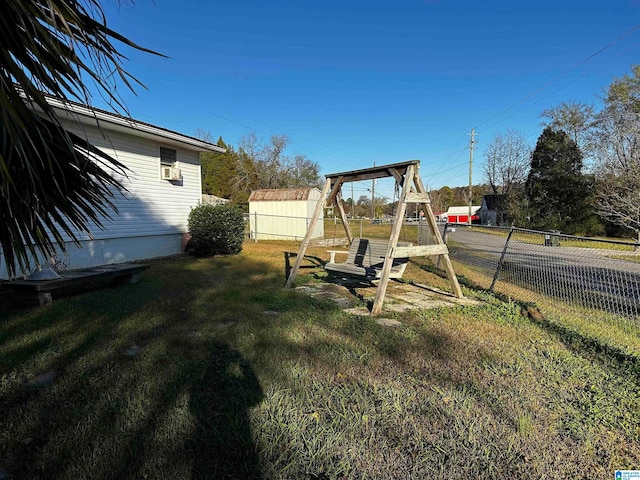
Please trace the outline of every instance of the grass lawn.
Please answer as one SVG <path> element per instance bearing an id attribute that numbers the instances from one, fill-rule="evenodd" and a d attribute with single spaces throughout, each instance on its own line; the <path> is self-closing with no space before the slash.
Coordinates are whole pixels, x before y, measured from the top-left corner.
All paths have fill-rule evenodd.
<path id="1" fill-rule="evenodd" d="M 205 259 L 182 258 L 153 262 L 139 284 L 99 291 L 30 310 L 10 310 L 0 306 L 0 478 L 50 479 L 333 478 L 524 478 L 613 478 L 615 470 L 640 468 L 640 358 L 610 355 L 592 342 L 569 342 L 560 331 L 522 316 L 520 306 L 465 288 L 465 294 L 484 300 L 484 305 L 395 313 L 401 327 L 381 327 L 372 318 L 347 315 L 331 301 L 311 298 L 293 290 L 284 290 L 283 251 L 297 251 L 297 244 L 284 242 L 246 243 L 240 256 Z M 444 279 L 409 264 L 408 277 L 444 288 Z M 29 383 L 39 374 L 55 373 L 51 386 Z M 304 269 L 297 283 L 320 281 Z M 327 258 L 323 248 L 307 253 Z"/>

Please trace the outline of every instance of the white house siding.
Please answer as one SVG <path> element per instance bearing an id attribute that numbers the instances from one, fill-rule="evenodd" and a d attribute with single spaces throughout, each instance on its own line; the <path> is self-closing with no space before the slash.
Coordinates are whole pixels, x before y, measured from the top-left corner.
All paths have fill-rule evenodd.
<path id="1" fill-rule="evenodd" d="M 251 237 L 256 240 L 302 240 L 305 236 L 317 203 L 320 198 L 320 191 L 316 189 L 311 189 L 308 194 L 308 198 L 303 200 L 278 200 L 250 201 L 249 204 Z M 322 217 L 316 224 L 312 238 L 322 238 L 324 234 L 324 224 Z"/>
<path id="2" fill-rule="evenodd" d="M 116 193 L 115 201 L 119 212 L 111 214 L 111 219 L 102 219 L 104 231 L 96 226 L 91 229 L 91 235 L 77 232 L 83 248 L 77 248 L 66 235 L 68 253 L 59 257 L 72 269 L 151 258 L 181 253 L 187 231 L 187 220 L 191 209 L 201 201 L 201 187 L 199 153 L 176 146 L 122 132 L 108 130 L 108 124 L 101 124 L 104 134 L 95 127 L 68 123 L 68 129 L 81 136 L 128 167 L 127 178 L 123 178 L 122 182 L 128 190 L 122 194 Z M 175 182 L 161 180 L 159 146 L 176 149 L 177 153 L 177 166 L 181 169 L 182 180 Z M 0 278 L 8 278 L 4 262 L 0 262 Z"/>

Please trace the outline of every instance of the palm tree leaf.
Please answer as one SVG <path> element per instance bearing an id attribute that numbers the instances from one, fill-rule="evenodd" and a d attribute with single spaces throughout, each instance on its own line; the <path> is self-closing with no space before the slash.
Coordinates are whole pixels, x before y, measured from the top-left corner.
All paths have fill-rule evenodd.
<path id="1" fill-rule="evenodd" d="M 115 199 L 124 188 L 116 178 L 126 174 L 126 168 L 114 158 L 91 145 L 84 139 L 65 130 L 47 96 L 52 95 L 64 100 L 71 98 L 89 105 L 91 96 L 85 81 L 90 80 L 112 105 L 126 113 L 126 106 L 116 95 L 115 82 L 121 82 L 131 89 L 133 84 L 143 85 L 121 66 L 126 57 L 114 46 L 114 41 L 131 48 L 155 54 L 107 27 L 104 14 L 98 0 L 14 0 L 4 5 L 0 21 L 0 216 L 3 227 L 0 231 L 0 244 L 9 275 L 30 269 L 33 259 L 54 254 L 56 246 L 63 249 L 65 239 L 77 243 L 95 227 L 104 228 L 103 221 L 117 211 Z"/>

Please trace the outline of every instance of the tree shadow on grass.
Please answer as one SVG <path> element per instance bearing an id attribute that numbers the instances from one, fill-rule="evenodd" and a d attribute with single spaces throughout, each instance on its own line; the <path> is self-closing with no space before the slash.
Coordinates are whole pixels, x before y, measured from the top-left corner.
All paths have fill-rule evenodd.
<path id="1" fill-rule="evenodd" d="M 16 345 L 7 362 L 0 363 L 0 469 L 15 478 L 90 478 L 94 479 L 137 478 L 260 478 L 260 467 L 252 439 L 248 410 L 262 400 L 262 390 L 252 367 L 230 344 L 212 336 L 216 320 L 194 308 L 196 300 L 195 289 L 183 288 L 176 292 L 172 285 L 184 283 L 207 286 L 212 292 L 218 289 L 201 270 L 168 270 L 162 280 L 162 288 L 154 281 L 144 281 L 129 289 L 98 292 L 68 300 L 30 312 L 11 312 L 6 323 L 0 322 L 0 346 L 12 342 Z M 32 364 L 37 363 L 43 371 L 52 370 L 57 374 L 52 386 L 33 387 L 20 378 L 23 363 Z M 141 346 L 139 355 L 127 356 L 123 351 L 133 344 Z M 269 266 L 255 261 L 252 271 L 271 271 Z M 50 343 L 56 348 L 43 359 L 42 349 Z M 223 267 L 215 273 L 224 281 Z"/>

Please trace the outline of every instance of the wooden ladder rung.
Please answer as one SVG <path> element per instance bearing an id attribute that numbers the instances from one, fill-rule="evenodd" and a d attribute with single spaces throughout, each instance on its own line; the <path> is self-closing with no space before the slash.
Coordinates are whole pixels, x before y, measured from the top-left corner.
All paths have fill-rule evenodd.
<path id="1" fill-rule="evenodd" d="M 422 203 L 430 203 L 429 193 L 408 192 L 404 201 L 405 204 Z"/>
<path id="2" fill-rule="evenodd" d="M 395 248 L 392 253 L 392 258 L 399 258 L 423 256 L 449 254 L 446 244 L 436 244 L 434 245 L 410 246 L 399 246 Z"/>

